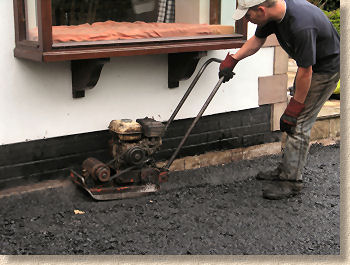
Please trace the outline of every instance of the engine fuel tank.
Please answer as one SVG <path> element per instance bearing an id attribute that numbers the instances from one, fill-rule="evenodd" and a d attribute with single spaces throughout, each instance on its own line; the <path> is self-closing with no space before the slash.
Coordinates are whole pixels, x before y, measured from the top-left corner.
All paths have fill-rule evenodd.
<path id="1" fill-rule="evenodd" d="M 109 125 L 109 130 L 117 134 L 117 135 L 120 140 L 127 141 L 132 141 L 141 139 L 142 133 L 142 127 L 139 123 L 134 121 L 130 119 L 123 119 L 121 120 L 112 120 Z"/>

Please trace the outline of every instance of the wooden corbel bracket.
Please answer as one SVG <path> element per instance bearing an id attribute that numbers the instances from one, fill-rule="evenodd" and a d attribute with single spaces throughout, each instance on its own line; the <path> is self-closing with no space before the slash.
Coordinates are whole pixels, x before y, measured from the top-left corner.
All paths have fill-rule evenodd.
<path id="1" fill-rule="evenodd" d="M 198 63 L 201 58 L 207 55 L 207 51 L 202 51 L 200 52 L 194 52 L 176 53 L 172 53 L 168 54 L 168 88 L 174 88 L 179 87 L 179 81 L 189 79 L 194 72 Z"/>
<path id="2" fill-rule="evenodd" d="M 95 87 L 100 77 L 101 72 L 103 68 L 104 64 L 109 62 L 111 58 L 101 58 L 97 59 L 71 60 L 72 84 L 72 92 L 73 98 L 80 98 L 85 96 L 85 90 Z M 179 81 L 189 79 L 194 72 L 200 59 L 208 54 L 205 50 L 204 52 L 197 52 L 175 53 L 168 54 L 168 88 L 174 88 L 179 87 Z"/>
<path id="3" fill-rule="evenodd" d="M 85 96 L 85 90 L 95 87 L 100 77 L 101 72 L 105 63 L 109 62 L 111 58 L 99 58 L 99 59 L 71 60 L 72 83 L 72 90 L 73 98 L 80 98 Z"/>

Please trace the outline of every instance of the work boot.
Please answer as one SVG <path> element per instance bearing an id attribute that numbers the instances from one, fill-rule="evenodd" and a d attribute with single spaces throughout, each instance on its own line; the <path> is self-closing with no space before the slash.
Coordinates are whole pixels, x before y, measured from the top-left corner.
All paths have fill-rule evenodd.
<path id="1" fill-rule="evenodd" d="M 267 189 L 263 190 L 263 197 L 267 199 L 276 200 L 287 198 L 299 194 L 303 187 L 303 183 L 300 181 L 295 181 L 281 180 L 270 184 L 267 188 Z"/>
<path id="2" fill-rule="evenodd" d="M 275 169 L 263 172 L 260 172 L 254 177 L 258 180 L 281 180 L 280 177 L 281 169 L 279 167 L 275 168 Z"/>

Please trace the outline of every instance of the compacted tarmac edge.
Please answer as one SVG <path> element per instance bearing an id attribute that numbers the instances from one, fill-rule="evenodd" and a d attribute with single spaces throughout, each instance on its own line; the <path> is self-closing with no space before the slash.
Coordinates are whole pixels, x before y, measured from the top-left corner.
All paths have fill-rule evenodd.
<path id="1" fill-rule="evenodd" d="M 287 199 L 276 201 L 262 199 L 262 190 L 269 182 L 256 180 L 254 176 L 260 171 L 271 169 L 276 165 L 280 157 L 275 155 L 261 157 L 257 159 L 240 161 L 224 165 L 171 173 L 168 183 L 163 184 L 159 192 L 139 198 L 98 202 L 91 199 L 84 191 L 72 184 L 63 187 L 4 197 L 0 199 L 0 255 L 25 254 L 87 254 L 178 255 L 264 255 L 340 255 L 340 143 L 329 146 L 315 145 L 311 147 L 307 165 L 303 174 L 305 186 L 301 194 Z"/>

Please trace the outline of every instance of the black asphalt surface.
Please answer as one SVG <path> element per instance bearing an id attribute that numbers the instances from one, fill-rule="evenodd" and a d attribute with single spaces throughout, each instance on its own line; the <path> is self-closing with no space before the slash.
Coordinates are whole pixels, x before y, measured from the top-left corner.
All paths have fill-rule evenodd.
<path id="1" fill-rule="evenodd" d="M 258 171 L 271 169 L 278 162 L 278 156 L 267 156 L 252 160 L 240 161 L 225 165 L 171 173 L 169 180 L 158 193 L 138 198 L 99 202 L 93 200 L 84 192 L 72 184 L 67 187 L 34 192 L 6 197 L 0 199 L 0 254 L 135 254 L 170 255 L 174 254 L 191 255 L 235 255 L 242 254 L 257 255 L 261 254 L 296 255 L 340 255 L 340 144 L 329 146 L 313 145 L 310 150 L 310 154 L 304 175 L 305 187 L 300 195 L 279 201 L 262 199 L 262 189 L 268 182 L 254 180 Z"/>

